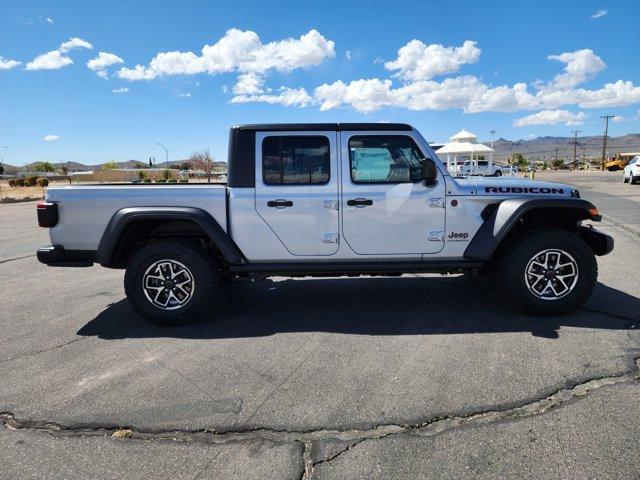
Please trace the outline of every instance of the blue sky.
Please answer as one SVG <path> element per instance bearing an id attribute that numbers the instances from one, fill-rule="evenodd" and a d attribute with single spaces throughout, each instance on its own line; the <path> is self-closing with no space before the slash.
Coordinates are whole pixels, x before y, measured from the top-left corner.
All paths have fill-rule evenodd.
<path id="1" fill-rule="evenodd" d="M 209 148 L 218 159 L 226 160 L 228 126 L 240 123 L 277 122 L 392 121 L 412 123 L 430 140 L 445 140 L 464 126 L 487 141 L 493 128 L 497 137 L 515 139 L 543 135 L 568 135 L 571 130 L 582 130 L 584 135 L 602 134 L 602 114 L 618 115 L 610 125 L 611 136 L 640 131 L 640 1 L 434 2 L 316 2 L 306 1 L 252 2 L 237 0 L 230 2 L 109 1 L 3 2 L 0 6 L 0 147 L 6 163 L 21 164 L 38 160 L 96 163 L 112 160 L 164 158 L 164 152 L 155 142 L 166 144 L 171 160 L 185 158 L 196 149 Z"/>

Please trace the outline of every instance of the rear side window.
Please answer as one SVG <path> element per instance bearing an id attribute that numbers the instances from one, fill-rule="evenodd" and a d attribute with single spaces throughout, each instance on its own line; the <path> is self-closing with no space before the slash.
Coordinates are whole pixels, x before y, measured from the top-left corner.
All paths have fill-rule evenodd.
<path id="1" fill-rule="evenodd" d="M 266 185 L 310 184 L 323 184 L 328 182 L 330 177 L 330 151 L 328 138 L 324 136 L 269 136 L 264 139 L 262 145 L 262 162 L 263 180 Z"/>
<path id="2" fill-rule="evenodd" d="M 407 136 L 355 136 L 350 138 L 349 143 L 351 178 L 354 183 L 400 183 L 415 182 L 421 180 L 421 163 L 424 157 L 413 140 Z"/>

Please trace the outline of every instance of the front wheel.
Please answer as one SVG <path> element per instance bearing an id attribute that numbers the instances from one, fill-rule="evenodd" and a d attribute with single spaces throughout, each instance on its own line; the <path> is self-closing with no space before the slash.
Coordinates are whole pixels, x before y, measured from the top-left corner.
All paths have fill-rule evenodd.
<path id="1" fill-rule="evenodd" d="M 627 178 L 626 174 L 623 173 L 623 183 L 628 183 L 629 179 Z"/>
<path id="2" fill-rule="evenodd" d="M 496 171 L 495 175 L 496 177 L 500 177 L 502 176 L 502 172 L 499 170 L 497 171 Z"/>
<path id="3" fill-rule="evenodd" d="M 151 242 L 143 246 L 133 255 L 126 269 L 124 281 L 125 292 L 133 308 L 150 322 L 160 326 L 178 326 L 196 322 L 206 313 L 211 303 L 217 277 L 213 256 L 195 241 L 166 239 Z"/>
<path id="4" fill-rule="evenodd" d="M 597 280 L 597 263 L 591 248 L 577 234 L 559 228 L 543 227 L 524 232 L 515 238 L 508 246 L 500 262 L 499 277 L 502 288 L 516 305 L 528 313 L 547 316 L 567 313 L 580 307 L 592 292 Z"/>

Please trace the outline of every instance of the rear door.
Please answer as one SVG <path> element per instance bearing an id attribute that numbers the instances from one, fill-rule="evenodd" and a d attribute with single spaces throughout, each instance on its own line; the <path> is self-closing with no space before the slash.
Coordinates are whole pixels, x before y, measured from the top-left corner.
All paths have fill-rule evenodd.
<path id="1" fill-rule="evenodd" d="M 338 251 L 339 239 L 337 144 L 337 134 L 334 130 L 313 132 L 265 132 L 256 134 L 256 170 L 255 209 L 292 256 L 322 256 L 333 255 Z"/>
<path id="2" fill-rule="evenodd" d="M 419 255 L 439 252 L 444 246 L 445 212 L 445 183 L 441 171 L 435 185 L 427 187 L 421 179 L 421 161 L 427 157 L 411 134 L 375 132 L 341 132 L 343 231 L 345 240 L 356 253 L 362 255 Z"/>

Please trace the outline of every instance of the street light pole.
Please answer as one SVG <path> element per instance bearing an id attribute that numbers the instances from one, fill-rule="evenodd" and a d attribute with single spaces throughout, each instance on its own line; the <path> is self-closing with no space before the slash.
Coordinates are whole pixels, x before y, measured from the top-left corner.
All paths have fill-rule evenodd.
<path id="1" fill-rule="evenodd" d="M 157 142 L 156 144 L 160 146 L 165 150 L 165 153 L 167 166 L 168 169 L 168 152 L 166 147 L 162 144 Z"/>

